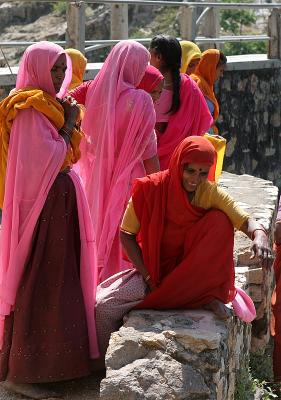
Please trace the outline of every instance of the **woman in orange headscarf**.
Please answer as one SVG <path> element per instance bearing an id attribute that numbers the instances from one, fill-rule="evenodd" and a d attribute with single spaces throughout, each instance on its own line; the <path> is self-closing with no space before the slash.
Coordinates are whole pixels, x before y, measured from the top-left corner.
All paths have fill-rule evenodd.
<path id="1" fill-rule="evenodd" d="M 71 60 L 72 64 L 72 80 L 68 90 L 72 90 L 79 86 L 79 85 L 83 83 L 84 74 L 86 69 L 87 64 L 87 60 L 84 56 L 79 50 L 70 48 L 65 50 L 65 51 L 69 56 Z"/>
<path id="2" fill-rule="evenodd" d="M 202 92 L 206 100 L 209 110 L 213 117 L 214 122 L 212 126 L 213 131 L 216 135 L 219 132 L 215 124 L 215 123 L 219 115 L 219 105 L 214 92 L 214 84 L 223 74 L 227 60 L 224 54 L 220 51 L 216 49 L 208 49 L 207 51 L 203 52 L 200 61 L 191 77 L 198 85 Z"/>
<path id="3" fill-rule="evenodd" d="M 135 306 L 139 308 L 154 309 L 203 308 L 211 310 L 220 318 L 224 319 L 229 316 L 229 309 L 224 305 L 235 298 L 233 253 L 234 227 L 242 231 L 253 240 L 252 249 L 254 254 L 264 257 L 268 256 L 268 240 L 264 228 L 242 211 L 229 195 L 215 184 L 208 181 L 208 174 L 215 157 L 215 151 L 211 143 L 203 137 L 191 136 L 182 141 L 173 153 L 168 169 L 135 181 L 132 197 L 127 207 L 121 226 L 121 241 L 125 251 L 135 268 L 112 277 L 100 284 L 97 291 L 96 313 L 98 338 L 102 354 L 109 338 L 108 333 L 118 327 L 123 315 Z M 147 294 L 145 290 L 146 284 L 151 292 Z"/>

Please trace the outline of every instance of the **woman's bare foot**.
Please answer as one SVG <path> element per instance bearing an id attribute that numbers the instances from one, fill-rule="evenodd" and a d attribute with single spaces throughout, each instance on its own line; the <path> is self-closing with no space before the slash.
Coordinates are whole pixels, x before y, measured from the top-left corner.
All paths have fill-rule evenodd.
<path id="1" fill-rule="evenodd" d="M 32 399 L 37 399 L 58 398 L 59 396 L 58 394 L 52 391 L 45 389 L 39 387 L 41 386 L 34 384 L 24 384 L 14 383 L 10 381 L 6 381 L 2 383 L 2 387 L 11 392 L 26 396 Z"/>
<path id="2" fill-rule="evenodd" d="M 233 315 L 231 310 L 224 304 L 218 300 L 216 300 L 216 299 L 202 307 L 206 310 L 213 311 L 216 316 L 220 319 L 225 320 L 229 318 Z"/>

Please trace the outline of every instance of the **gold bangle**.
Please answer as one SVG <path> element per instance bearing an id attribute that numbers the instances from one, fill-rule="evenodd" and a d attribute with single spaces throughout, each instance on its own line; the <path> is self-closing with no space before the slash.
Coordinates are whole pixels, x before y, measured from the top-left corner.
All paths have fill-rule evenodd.
<path id="1" fill-rule="evenodd" d="M 120 227 L 120 229 L 119 227 L 120 231 L 131 236 L 135 236 L 138 234 L 130 232 Z"/>

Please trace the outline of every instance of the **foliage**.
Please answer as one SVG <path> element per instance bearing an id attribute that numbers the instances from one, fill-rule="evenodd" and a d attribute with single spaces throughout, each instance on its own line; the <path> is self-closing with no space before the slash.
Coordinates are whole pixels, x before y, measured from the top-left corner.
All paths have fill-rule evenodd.
<path id="1" fill-rule="evenodd" d="M 62 15 L 66 14 L 67 6 L 67 2 L 63 0 L 61 0 L 53 4 L 53 10 L 56 14 L 61 16 Z"/>
<path id="2" fill-rule="evenodd" d="M 281 389 L 267 382 L 272 382 L 273 378 L 272 364 L 271 345 L 270 345 L 263 351 L 257 352 L 251 354 L 250 359 L 250 366 L 248 370 L 242 370 L 240 373 L 239 379 L 236 385 L 235 400 L 254 400 L 255 398 L 259 398 L 265 400 L 271 400 L 276 399 L 279 397 L 274 393 L 274 389 Z"/>
<path id="3" fill-rule="evenodd" d="M 273 391 L 271 387 L 267 385 L 265 381 L 261 381 L 258 379 L 253 377 L 253 373 L 250 368 L 247 370 L 243 370 L 240 374 L 239 380 L 236 384 L 235 391 L 235 400 L 253 400 L 258 397 L 254 396 L 258 393 L 258 396 L 264 400 L 271 400 L 279 398 Z"/>
<path id="4" fill-rule="evenodd" d="M 242 370 L 239 375 L 239 379 L 236 383 L 235 390 L 235 400 L 244 400 L 246 399 L 250 400 L 254 399 L 255 389 L 255 385 L 253 379 L 249 370 Z"/>
<path id="5" fill-rule="evenodd" d="M 265 42 L 263 41 L 254 41 L 252 42 L 244 42 L 226 43 L 224 46 L 223 51 L 225 55 L 232 55 L 251 54 L 263 54 L 267 53 L 267 46 Z"/>
<path id="6" fill-rule="evenodd" d="M 244 9 L 239 10 L 223 9 L 220 14 L 220 23 L 222 28 L 225 32 L 229 32 L 235 35 L 242 35 L 244 27 L 248 27 L 256 22 L 256 17 L 253 11 L 244 10 Z M 228 3 L 235 2 L 234 0 L 225 0 L 222 2 Z M 247 3 L 245 0 L 241 0 L 240 2 Z"/>
<path id="7" fill-rule="evenodd" d="M 244 10 L 245 9 L 235 10 L 226 9 L 220 11 L 220 24 L 222 29 L 226 34 L 237 35 L 241 35 L 245 34 L 245 31 L 254 30 L 257 21 L 257 17 L 254 11 Z M 241 42 L 229 43 L 225 44 L 224 49 L 225 54 L 228 55 L 252 54 L 255 53 L 266 53 L 266 43 L 263 41 L 256 41 L 252 42 Z M 228 3 L 234 2 L 237 0 L 222 0 Z M 240 2 L 248 3 L 248 0 L 240 0 Z"/>

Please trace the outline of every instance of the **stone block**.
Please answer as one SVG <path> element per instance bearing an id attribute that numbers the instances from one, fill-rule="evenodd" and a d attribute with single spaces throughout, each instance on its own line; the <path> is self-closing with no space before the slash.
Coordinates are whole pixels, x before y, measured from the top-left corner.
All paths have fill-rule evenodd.
<path id="1" fill-rule="evenodd" d="M 247 366 L 250 343 L 248 337 L 251 327 L 242 323 L 235 317 L 225 323 L 219 320 L 210 312 L 199 310 L 186 311 L 182 310 L 160 311 L 145 310 L 129 312 L 124 324 L 119 331 L 112 334 L 106 357 L 107 374 L 105 379 L 101 382 L 101 399 L 112 400 L 125 399 L 154 400 L 217 399 L 234 399 L 235 380 L 239 369 Z"/>

